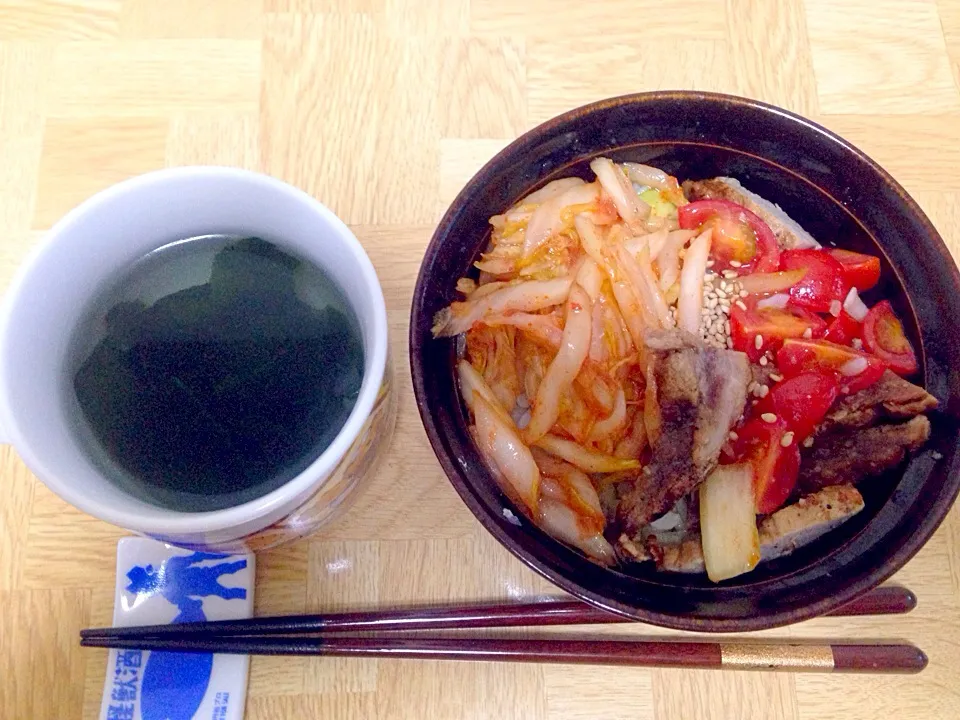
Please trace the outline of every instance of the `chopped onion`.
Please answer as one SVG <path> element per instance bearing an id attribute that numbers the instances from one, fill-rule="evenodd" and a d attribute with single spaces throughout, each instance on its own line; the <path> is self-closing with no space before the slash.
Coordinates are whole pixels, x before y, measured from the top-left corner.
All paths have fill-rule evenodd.
<path id="1" fill-rule="evenodd" d="M 435 338 L 453 336 L 467 331 L 487 313 L 499 313 L 511 311 L 535 311 L 560 304 L 566 300 L 574 279 L 568 276 L 550 280 L 540 281 L 534 280 L 505 286 L 487 295 L 479 297 L 480 289 L 473 293 L 468 300 L 454 303 L 436 314 L 432 330 Z"/>
<path id="2" fill-rule="evenodd" d="M 531 420 L 524 434 L 526 440 L 531 443 L 543 436 L 556 422 L 560 412 L 560 405 L 563 394 L 568 391 L 578 374 L 588 354 L 590 345 L 592 304 L 588 295 L 579 285 L 574 284 L 569 294 L 560 348 L 548 368 L 533 400 Z"/>
<path id="3" fill-rule="evenodd" d="M 657 280 L 649 261 L 649 252 L 646 247 L 642 248 L 636 258 L 622 245 L 618 245 L 615 249 L 620 268 L 626 276 L 639 300 L 647 312 L 656 319 L 657 326 L 668 329 L 674 327 L 674 320 L 669 308 L 659 288 Z"/>
<path id="4" fill-rule="evenodd" d="M 839 316 L 843 307 L 839 300 L 832 300 L 829 307 L 829 312 L 832 316 L 837 317 Z"/>
<path id="5" fill-rule="evenodd" d="M 604 321 L 604 307 L 601 302 L 594 302 L 591 321 L 591 337 L 588 358 L 592 361 L 598 363 L 605 361 L 608 354 L 606 338 L 606 331 Z"/>
<path id="6" fill-rule="evenodd" d="M 562 337 L 562 325 L 559 317 L 553 314 L 547 315 L 518 312 L 508 313 L 489 313 L 483 317 L 483 324 L 491 326 L 498 326 L 507 325 L 516 327 L 526 332 L 532 336 L 554 347 L 559 347 Z"/>
<path id="7" fill-rule="evenodd" d="M 707 268 L 712 234 L 708 229 L 691 242 L 690 246 L 687 250 L 680 276 L 680 295 L 678 301 L 678 314 L 679 326 L 695 335 L 699 335 L 701 320 L 701 312 L 703 305 L 703 289 L 704 275 Z"/>
<path id="8" fill-rule="evenodd" d="M 539 494 L 540 472 L 528 447 L 524 444 L 511 420 L 505 420 L 502 415 L 502 410 L 498 410 L 484 398 L 481 392 L 475 392 L 473 400 L 473 410 L 475 418 L 476 437 L 480 450 L 487 462 L 497 469 L 506 482 L 505 491 L 518 497 L 533 513 L 537 513 Z"/>
<path id="9" fill-rule="evenodd" d="M 696 231 L 690 230 L 677 230 L 669 233 L 665 242 L 657 256 L 656 261 L 660 276 L 659 286 L 662 291 L 666 291 L 677 282 L 680 272 L 679 252 L 686 243 L 694 237 Z"/>
<path id="10" fill-rule="evenodd" d="M 594 261 L 599 267 L 606 269 L 606 262 L 603 257 L 602 248 L 602 242 L 597 227 L 593 221 L 583 213 L 575 215 L 574 222 L 575 228 L 579 236 L 584 250 Z"/>
<path id="11" fill-rule="evenodd" d="M 498 411 L 503 420 L 508 416 L 496 395 L 476 369 L 466 360 L 461 360 L 457 366 L 461 389 L 461 394 L 471 412 L 475 411 L 474 402 L 475 394 L 484 398 L 494 410 Z"/>
<path id="12" fill-rule="evenodd" d="M 603 274 L 597 264 L 592 258 L 588 257 L 581 265 L 576 277 L 576 283 L 585 290 L 591 301 L 595 302 L 599 295 L 604 278 Z"/>
<path id="13" fill-rule="evenodd" d="M 576 442 L 570 441 L 548 433 L 535 442 L 538 447 L 572 464 L 582 470 L 589 473 L 606 473 L 640 468 L 640 462 L 635 459 L 619 458 L 588 450 Z"/>
<path id="14" fill-rule="evenodd" d="M 668 190 L 675 189 L 675 184 L 671 182 L 672 178 L 665 172 L 659 169 L 643 164 L 630 162 L 624 162 L 622 164 L 630 180 L 634 183 L 640 186 L 654 187 L 660 190 Z"/>
<path id="15" fill-rule="evenodd" d="M 568 507 L 552 499 L 546 499 L 541 502 L 538 519 L 542 527 L 551 535 L 562 541 L 577 547 L 594 559 L 606 565 L 615 564 L 616 556 L 611 546 L 600 533 L 584 533 L 581 529 L 579 519 L 576 513 Z"/>
<path id="16" fill-rule="evenodd" d="M 779 293 L 760 300 L 756 303 L 758 308 L 773 308 L 782 309 L 786 307 L 790 298 L 789 294 Z"/>
<path id="17" fill-rule="evenodd" d="M 644 222 L 650 213 L 650 207 L 638 197 L 624 172 L 609 159 L 601 157 L 593 160 L 590 165 L 599 182 L 610 198 L 620 215 L 633 232 L 641 232 L 644 228 Z"/>
<path id="18" fill-rule="evenodd" d="M 611 288 L 621 316 L 636 347 L 643 347 L 643 337 L 647 328 L 654 325 L 655 319 L 646 312 L 629 283 L 622 279 L 617 279 L 616 274 L 611 270 Z"/>
<path id="19" fill-rule="evenodd" d="M 667 228 L 663 228 L 646 236 L 647 246 L 649 248 L 650 260 L 655 261 L 665 245 L 669 236 L 669 232 Z"/>
<path id="20" fill-rule="evenodd" d="M 595 202 L 599 196 L 600 186 L 596 183 L 575 185 L 539 205 L 528 221 L 524 242 L 523 257 L 528 258 L 532 257 L 539 247 L 551 237 L 564 229 L 566 224 L 561 210 L 572 205 L 584 205 Z"/>
<path id="21" fill-rule="evenodd" d="M 516 206 L 521 207 L 525 205 L 538 205 L 550 199 L 558 196 L 570 189 L 586 183 L 582 179 L 573 177 L 559 179 L 551 182 L 538 190 L 531 193 L 518 202 Z"/>
<path id="22" fill-rule="evenodd" d="M 588 439 L 591 441 L 598 441 L 604 439 L 623 427 L 626 421 L 626 409 L 625 395 L 622 388 L 618 388 L 614 408 L 609 416 L 595 423 L 592 428 Z"/>
<path id="23" fill-rule="evenodd" d="M 868 312 L 868 308 L 859 296 L 856 288 L 852 287 L 848 293 L 843 303 L 843 309 L 852 317 L 859 322 L 863 322 Z"/>
<path id="24" fill-rule="evenodd" d="M 850 377 L 858 375 L 867 369 L 868 365 L 867 359 L 863 357 L 858 357 L 848 361 L 842 365 L 839 369 L 840 374 L 846 377 Z"/>

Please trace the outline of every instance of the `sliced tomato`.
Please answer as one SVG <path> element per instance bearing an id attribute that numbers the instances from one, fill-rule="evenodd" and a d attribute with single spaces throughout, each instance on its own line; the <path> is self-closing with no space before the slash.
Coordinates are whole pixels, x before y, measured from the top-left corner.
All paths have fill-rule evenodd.
<path id="1" fill-rule="evenodd" d="M 879 257 L 836 248 L 831 248 L 826 251 L 842 265 L 845 281 L 848 287 L 855 287 L 861 293 L 873 287 L 879 282 L 881 269 Z"/>
<path id="2" fill-rule="evenodd" d="M 796 270 L 765 273 L 757 272 L 738 278 L 738 283 L 749 295 L 770 295 L 787 291 L 802 280 L 806 273 L 805 268 Z"/>
<path id="3" fill-rule="evenodd" d="M 816 312 L 828 312 L 834 302 L 842 303 L 849 289 L 844 279 L 843 266 L 829 254 L 823 250 L 805 249 L 803 250 L 789 250 L 781 253 L 781 269 L 786 270 L 805 269 L 806 273 L 801 281 L 791 287 L 789 291 L 791 298 L 797 305 Z"/>
<path id="4" fill-rule="evenodd" d="M 865 348 L 882 360 L 895 372 L 902 375 L 909 375 L 916 372 L 918 366 L 915 352 L 905 334 L 902 324 L 894 312 L 889 302 L 885 300 L 878 303 L 868 312 L 863 324 L 863 337 Z"/>
<path id="5" fill-rule="evenodd" d="M 737 431 L 738 437 L 732 448 L 738 462 L 748 462 L 754 470 L 754 491 L 757 513 L 764 514 L 774 512 L 786 501 L 795 486 L 799 470 L 800 458 L 797 442 L 793 439 L 784 440 L 789 431 L 786 421 L 778 417 L 774 422 L 768 422 L 757 416 L 749 420 Z"/>
<path id="6" fill-rule="evenodd" d="M 785 377 L 793 377 L 805 371 L 812 370 L 829 371 L 835 373 L 842 395 L 859 391 L 877 382 L 887 367 L 885 362 L 876 357 L 852 348 L 822 340 L 801 339 L 786 339 L 776 356 L 777 367 Z M 854 372 L 857 365 L 861 366 L 860 372 Z"/>
<path id="7" fill-rule="evenodd" d="M 749 307 L 745 310 L 734 304 L 730 311 L 731 334 L 734 349 L 746 353 L 751 361 L 755 362 L 768 350 L 775 352 L 786 338 L 801 338 L 809 329 L 811 337 L 821 337 L 827 328 L 826 322 L 814 314 L 799 308 L 763 308 Z M 759 335 L 761 339 L 758 347 L 756 339 Z"/>
<path id="8" fill-rule="evenodd" d="M 795 432 L 795 441 L 799 443 L 811 435 L 818 424 L 822 421 L 839 394 L 840 386 L 836 373 L 817 369 L 805 371 L 799 374 L 772 385 L 769 394 L 758 402 L 754 409 L 754 414 L 773 413 L 786 422 L 788 429 Z"/>
<path id="9" fill-rule="evenodd" d="M 715 262 L 715 269 L 719 271 L 731 267 L 731 261 L 737 262 L 737 271 L 741 274 L 752 272 L 770 272 L 778 269 L 780 262 L 780 253 L 776 238 L 768 225 L 757 215 L 743 206 L 726 200 L 710 199 L 696 201 L 678 208 L 678 221 L 681 229 L 712 229 L 711 254 Z"/>
<path id="10" fill-rule="evenodd" d="M 863 324 L 851 316 L 846 310 L 841 310 L 841 314 L 831 322 L 823 337 L 824 339 L 838 344 L 849 345 L 853 339 L 862 337 Z"/>

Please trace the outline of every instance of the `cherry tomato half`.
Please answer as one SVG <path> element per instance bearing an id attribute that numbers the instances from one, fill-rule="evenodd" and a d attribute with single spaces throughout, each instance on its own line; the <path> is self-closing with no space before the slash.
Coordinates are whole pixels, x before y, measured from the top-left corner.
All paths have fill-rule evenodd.
<path id="1" fill-rule="evenodd" d="M 754 493 L 757 513 L 764 514 L 774 512 L 786 501 L 795 486 L 799 470 L 800 456 L 797 444 L 793 439 L 784 446 L 784 438 L 789 431 L 786 422 L 780 418 L 771 423 L 756 415 L 744 424 L 737 432 L 738 437 L 732 448 L 738 462 L 747 462 L 752 466 L 754 474 Z"/>
<path id="2" fill-rule="evenodd" d="M 751 361 L 755 362 L 768 350 L 775 352 L 786 338 L 801 338 L 809 329 L 811 337 L 821 337 L 827 328 L 826 322 L 816 315 L 800 308 L 789 307 L 784 309 L 748 307 L 745 311 L 735 304 L 730 310 L 731 336 L 734 349 L 746 353 Z M 758 335 L 761 339 L 759 348 L 756 339 Z"/>
<path id="3" fill-rule="evenodd" d="M 786 422 L 788 429 L 795 432 L 795 442 L 801 442 L 812 434 L 818 424 L 822 421 L 839 394 L 840 385 L 835 372 L 816 369 L 806 371 L 770 386 L 770 392 L 754 407 L 754 414 L 773 413 Z"/>
<path id="4" fill-rule="evenodd" d="M 803 250 L 788 250 L 781 253 L 781 270 L 806 269 L 806 274 L 800 282 L 790 288 L 789 293 L 793 302 L 800 306 L 816 312 L 828 312 L 833 302 L 843 302 L 849 288 L 843 278 L 843 266 L 829 254 L 822 250 L 807 249 Z"/>
<path id="5" fill-rule="evenodd" d="M 880 281 L 880 261 L 878 257 L 837 248 L 831 248 L 826 251 L 842 265 L 844 277 L 847 286 L 855 287 L 861 293 L 873 287 Z"/>
<path id="6" fill-rule="evenodd" d="M 738 262 L 737 271 L 741 274 L 752 272 L 770 272 L 779 269 L 780 253 L 776 238 L 767 224 L 757 215 L 743 206 L 726 200 L 709 199 L 696 201 L 678 208 L 678 222 L 682 229 L 713 229 L 711 252 L 715 262 L 715 269 L 719 271 L 731 267 L 731 261 Z"/>
<path id="7" fill-rule="evenodd" d="M 845 310 L 842 310 L 839 316 L 832 321 L 824 334 L 823 338 L 828 341 L 843 345 L 849 345 L 854 338 L 861 338 L 863 327 L 862 323 L 858 321 Z"/>
<path id="8" fill-rule="evenodd" d="M 863 337 L 865 348 L 889 365 L 891 370 L 902 375 L 909 375 L 916 372 L 918 366 L 915 352 L 906 336 L 902 325 L 887 300 L 878 303 L 868 312 L 863 325 Z"/>
<path id="9" fill-rule="evenodd" d="M 794 339 L 786 339 L 777 354 L 776 361 L 781 374 L 787 377 L 792 377 L 808 370 L 822 370 L 835 372 L 842 394 L 854 393 L 871 385 L 878 381 L 886 369 L 886 363 L 878 358 L 848 347 L 822 340 Z M 850 367 L 849 363 L 860 358 L 864 359 L 860 372 L 849 374 Z"/>

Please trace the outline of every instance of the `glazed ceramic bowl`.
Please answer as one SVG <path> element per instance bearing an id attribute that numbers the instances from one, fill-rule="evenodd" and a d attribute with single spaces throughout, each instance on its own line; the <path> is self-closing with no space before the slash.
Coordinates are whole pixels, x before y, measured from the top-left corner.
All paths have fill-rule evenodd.
<path id="1" fill-rule="evenodd" d="M 441 221 L 426 252 L 414 295 L 410 333 L 410 353 L 414 388 L 427 435 L 450 481 L 479 521 L 518 558 L 568 592 L 599 607 L 657 625 L 693 631 L 744 631 L 783 625 L 823 614 L 845 603 L 891 576 L 919 550 L 948 512 L 960 488 L 960 427 L 956 418 L 960 404 L 960 276 L 946 246 L 920 208 L 887 173 L 852 145 L 816 124 L 778 108 L 742 98 L 693 92 L 663 92 L 625 96 L 579 108 L 535 128 L 500 152 L 466 185 Z M 433 314 L 457 298 L 455 279 L 476 274 L 471 265 L 489 240 L 488 218 L 554 178 L 575 175 L 590 179 L 589 161 L 600 155 L 658 166 L 683 180 L 729 175 L 782 208 L 822 242 L 879 255 L 884 263 L 881 284 L 865 296 L 868 304 L 882 297 L 890 298 L 920 356 L 923 384 L 942 404 L 932 417 L 932 441 L 900 469 L 861 485 L 867 507 L 848 523 L 785 558 L 761 564 L 753 572 L 717 585 L 704 576 L 658 573 L 649 563 L 608 570 L 548 536 L 516 511 L 489 474 L 468 433 L 468 413 L 459 398 L 454 370 L 456 339 L 433 340 L 430 331 Z"/>

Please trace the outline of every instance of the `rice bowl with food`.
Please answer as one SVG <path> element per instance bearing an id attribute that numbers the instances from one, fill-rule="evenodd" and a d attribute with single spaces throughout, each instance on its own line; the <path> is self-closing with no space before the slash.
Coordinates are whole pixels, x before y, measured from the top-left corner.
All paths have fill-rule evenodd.
<path id="1" fill-rule="evenodd" d="M 589 164 L 594 178 L 565 177 L 553 181 L 490 218 L 491 238 L 470 276 L 456 282 L 462 298 L 436 313 L 433 336 L 460 338 L 456 377 L 471 421 L 470 432 L 490 472 L 515 508 L 549 534 L 606 567 L 648 562 L 664 573 L 705 573 L 713 583 L 734 578 L 771 559 L 787 556 L 857 515 L 865 506 L 857 486 L 899 465 L 928 441 L 935 398 L 915 382 L 918 359 L 897 314 L 884 298 L 867 305 L 861 297 L 880 281 L 880 258 L 820 242 L 774 204 L 753 193 L 735 178 L 678 179 L 655 167 L 597 157 Z"/>

